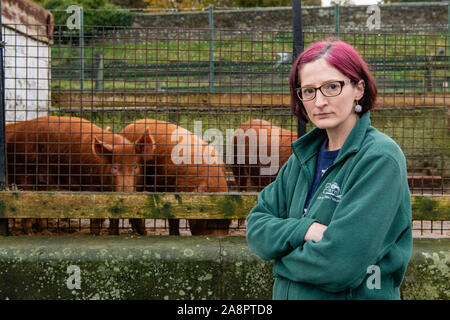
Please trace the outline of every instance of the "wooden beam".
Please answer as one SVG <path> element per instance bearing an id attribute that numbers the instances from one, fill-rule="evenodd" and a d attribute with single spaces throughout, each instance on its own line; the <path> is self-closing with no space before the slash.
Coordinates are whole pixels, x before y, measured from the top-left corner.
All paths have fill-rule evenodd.
<path id="1" fill-rule="evenodd" d="M 53 193 L 31 192 L 11 192 L 5 191 L 0 193 L 0 218 L 148 218 L 156 218 L 160 219 L 171 218 L 214 219 L 227 218 L 231 219 L 246 218 L 249 212 L 257 204 L 257 194 L 192 194 L 186 193 L 182 194 L 122 193 Z M 450 195 L 433 197 L 429 196 L 412 196 L 413 219 L 428 220 L 450 220 Z"/>
<path id="2" fill-rule="evenodd" d="M 56 92 L 55 89 L 52 93 L 52 107 L 66 111 L 77 111 L 81 109 L 85 111 L 95 111 L 95 109 L 112 108 L 127 108 L 161 106 L 198 107 L 210 108 L 245 107 L 290 107 L 290 95 L 286 93 L 285 94 L 273 93 L 160 93 L 138 92 L 123 93 L 103 92 L 96 93 L 64 92 Z M 403 94 L 380 94 L 377 99 L 379 108 L 406 107 L 425 107 L 423 106 L 435 107 L 450 106 L 450 94 L 446 93 L 434 93 L 430 94 L 410 93 Z"/>
<path id="3" fill-rule="evenodd" d="M 208 194 L 162 194 L 140 193 L 129 194 L 121 193 L 59 193 L 25 192 L 0 192 L 0 218 L 127 218 L 192 218 L 196 219 L 209 218 L 213 219 L 224 218 L 245 218 L 256 202 L 256 195 Z"/>

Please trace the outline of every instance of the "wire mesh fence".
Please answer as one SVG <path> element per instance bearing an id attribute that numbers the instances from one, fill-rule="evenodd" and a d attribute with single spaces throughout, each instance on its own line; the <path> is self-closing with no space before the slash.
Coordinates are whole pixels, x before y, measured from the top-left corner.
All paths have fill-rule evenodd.
<path id="1" fill-rule="evenodd" d="M 235 130 L 251 119 L 262 119 L 270 122 L 269 132 L 278 127 L 284 129 L 280 153 L 290 152 L 289 143 L 296 139 L 296 123 L 290 114 L 287 80 L 292 60 L 292 33 L 284 31 L 253 31 L 215 30 L 213 35 L 209 29 L 92 28 L 85 40 L 84 60 L 80 60 L 80 47 L 69 40 L 76 38 L 73 33 L 65 34 L 60 28 L 55 27 L 55 42 L 52 48 L 52 92 L 54 97 L 51 108 L 54 114 L 68 114 L 90 119 L 102 127 L 111 126 L 114 132 L 120 132 L 123 126 L 137 119 L 155 119 L 171 122 L 194 133 L 196 120 L 202 124 L 200 137 L 208 130 L 217 129 L 223 136 L 221 155 L 227 158 L 227 130 Z M 378 109 L 373 112 L 373 124 L 398 142 L 407 156 L 411 190 L 415 194 L 447 194 L 449 185 L 449 166 L 448 121 L 450 98 L 449 50 L 447 43 L 447 34 L 436 32 L 423 34 L 365 33 L 341 33 L 340 38 L 354 45 L 369 63 L 376 78 L 379 90 Z M 305 46 L 315 41 L 334 35 L 333 32 L 304 33 Z M 84 61 L 84 77 L 80 76 L 80 64 Z M 241 164 L 234 172 L 244 172 Z"/>
<path id="2" fill-rule="evenodd" d="M 42 42 L 32 26 L 11 26 L 3 25 L 5 69 L 7 164 L 8 183 L 11 189 L 41 191 L 193 192 L 257 192 L 270 183 L 291 154 L 290 144 L 297 139 L 297 120 L 290 114 L 288 78 L 292 61 L 292 33 L 280 30 L 249 31 L 217 29 L 146 28 L 85 26 L 82 34 L 77 30 L 68 30 L 66 26 L 54 26 L 52 42 Z M 442 32 L 370 33 L 340 31 L 339 37 L 356 47 L 368 63 L 377 81 L 379 93 L 378 106 L 372 113 L 372 125 L 394 138 L 406 155 L 410 188 L 413 195 L 448 195 L 450 190 L 449 140 L 450 90 L 450 52 L 447 34 Z M 332 31 L 315 31 L 304 32 L 305 45 L 336 34 Z M 150 219 L 145 224 L 146 230 L 152 230 Z"/>
<path id="3" fill-rule="evenodd" d="M 92 228 L 89 219 L 45 219 L 45 229 L 35 229 L 35 233 L 43 235 L 71 234 L 76 235 L 92 233 Z M 450 237 L 450 221 L 446 220 L 413 220 L 412 225 L 413 236 L 417 238 L 424 237 Z M 145 219 L 145 229 L 147 235 L 170 235 L 169 221 L 166 219 Z M 246 225 L 245 220 L 234 219 L 230 222 L 228 236 L 246 236 Z M 9 225 L 10 235 L 23 235 L 23 227 L 21 219 L 10 219 Z M 121 219 L 118 226 L 120 235 L 134 235 L 132 225 L 126 219 Z M 189 228 L 189 223 L 187 219 L 180 219 L 179 232 L 181 236 L 190 236 L 191 232 Z M 110 234 L 111 226 L 108 220 L 102 227 L 99 234 L 106 235 Z"/>
<path id="4" fill-rule="evenodd" d="M 45 219 L 45 228 L 39 230 L 35 224 L 34 233 L 44 235 L 71 234 L 75 235 L 86 234 L 92 234 L 92 229 L 91 224 L 89 219 Z M 170 235 L 169 221 L 166 219 L 145 219 L 145 229 L 147 235 Z M 246 229 L 245 226 L 245 220 L 239 220 L 235 219 L 230 222 L 228 235 L 233 236 L 245 236 Z M 9 225 L 10 231 L 10 235 L 22 235 L 23 233 L 22 219 L 10 219 Z M 132 226 L 126 219 L 120 219 L 118 226 L 120 236 L 121 235 L 132 235 L 134 234 Z M 191 232 L 189 227 L 189 223 L 187 219 L 180 219 L 179 228 L 179 232 L 181 236 L 190 236 Z M 110 234 L 111 226 L 110 221 L 106 221 L 102 227 L 99 234 L 104 235 Z"/>

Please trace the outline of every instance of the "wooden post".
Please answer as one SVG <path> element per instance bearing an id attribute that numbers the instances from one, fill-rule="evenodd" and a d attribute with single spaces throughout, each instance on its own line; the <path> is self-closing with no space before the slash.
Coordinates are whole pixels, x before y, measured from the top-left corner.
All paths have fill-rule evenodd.
<path id="1" fill-rule="evenodd" d="M 335 34 L 336 37 L 339 37 L 340 18 L 339 9 L 340 9 L 339 4 L 335 4 L 334 16 Z"/>
<path id="2" fill-rule="evenodd" d="M 213 14 L 213 10 L 214 6 L 210 4 L 209 9 L 209 13 L 208 17 L 209 23 L 210 36 L 209 59 L 209 90 L 210 92 L 214 92 L 214 31 Z"/>
<path id="3" fill-rule="evenodd" d="M 95 85 L 95 90 L 98 91 L 103 91 L 104 89 L 104 65 L 103 54 L 102 52 L 98 52 L 95 56 L 95 64 L 93 64 L 97 66 L 96 72 Z"/>

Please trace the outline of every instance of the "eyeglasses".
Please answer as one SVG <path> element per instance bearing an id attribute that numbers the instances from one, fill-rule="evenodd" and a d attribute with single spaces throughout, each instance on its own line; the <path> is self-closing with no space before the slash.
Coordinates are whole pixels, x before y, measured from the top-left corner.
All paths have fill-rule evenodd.
<path id="1" fill-rule="evenodd" d="M 317 88 L 313 87 L 301 87 L 295 89 L 298 97 L 302 101 L 310 101 L 314 99 L 316 95 L 316 91 L 319 89 L 324 96 L 328 97 L 332 97 L 337 96 L 341 93 L 343 88 L 346 83 L 350 83 L 352 81 L 349 79 L 345 80 L 328 82 Z"/>

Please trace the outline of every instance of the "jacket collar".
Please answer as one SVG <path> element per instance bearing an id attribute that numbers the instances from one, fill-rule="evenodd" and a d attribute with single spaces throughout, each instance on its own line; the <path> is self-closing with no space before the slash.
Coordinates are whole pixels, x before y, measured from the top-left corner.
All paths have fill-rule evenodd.
<path id="1" fill-rule="evenodd" d="M 321 145 L 327 137 L 326 129 L 315 128 L 291 144 L 291 147 L 298 160 L 303 164 L 318 153 Z M 360 149 L 368 129 L 371 124 L 370 117 L 370 112 L 366 112 L 358 121 L 350 133 L 340 151 L 335 161 L 335 163 L 339 162 L 351 153 L 356 152 Z"/>

